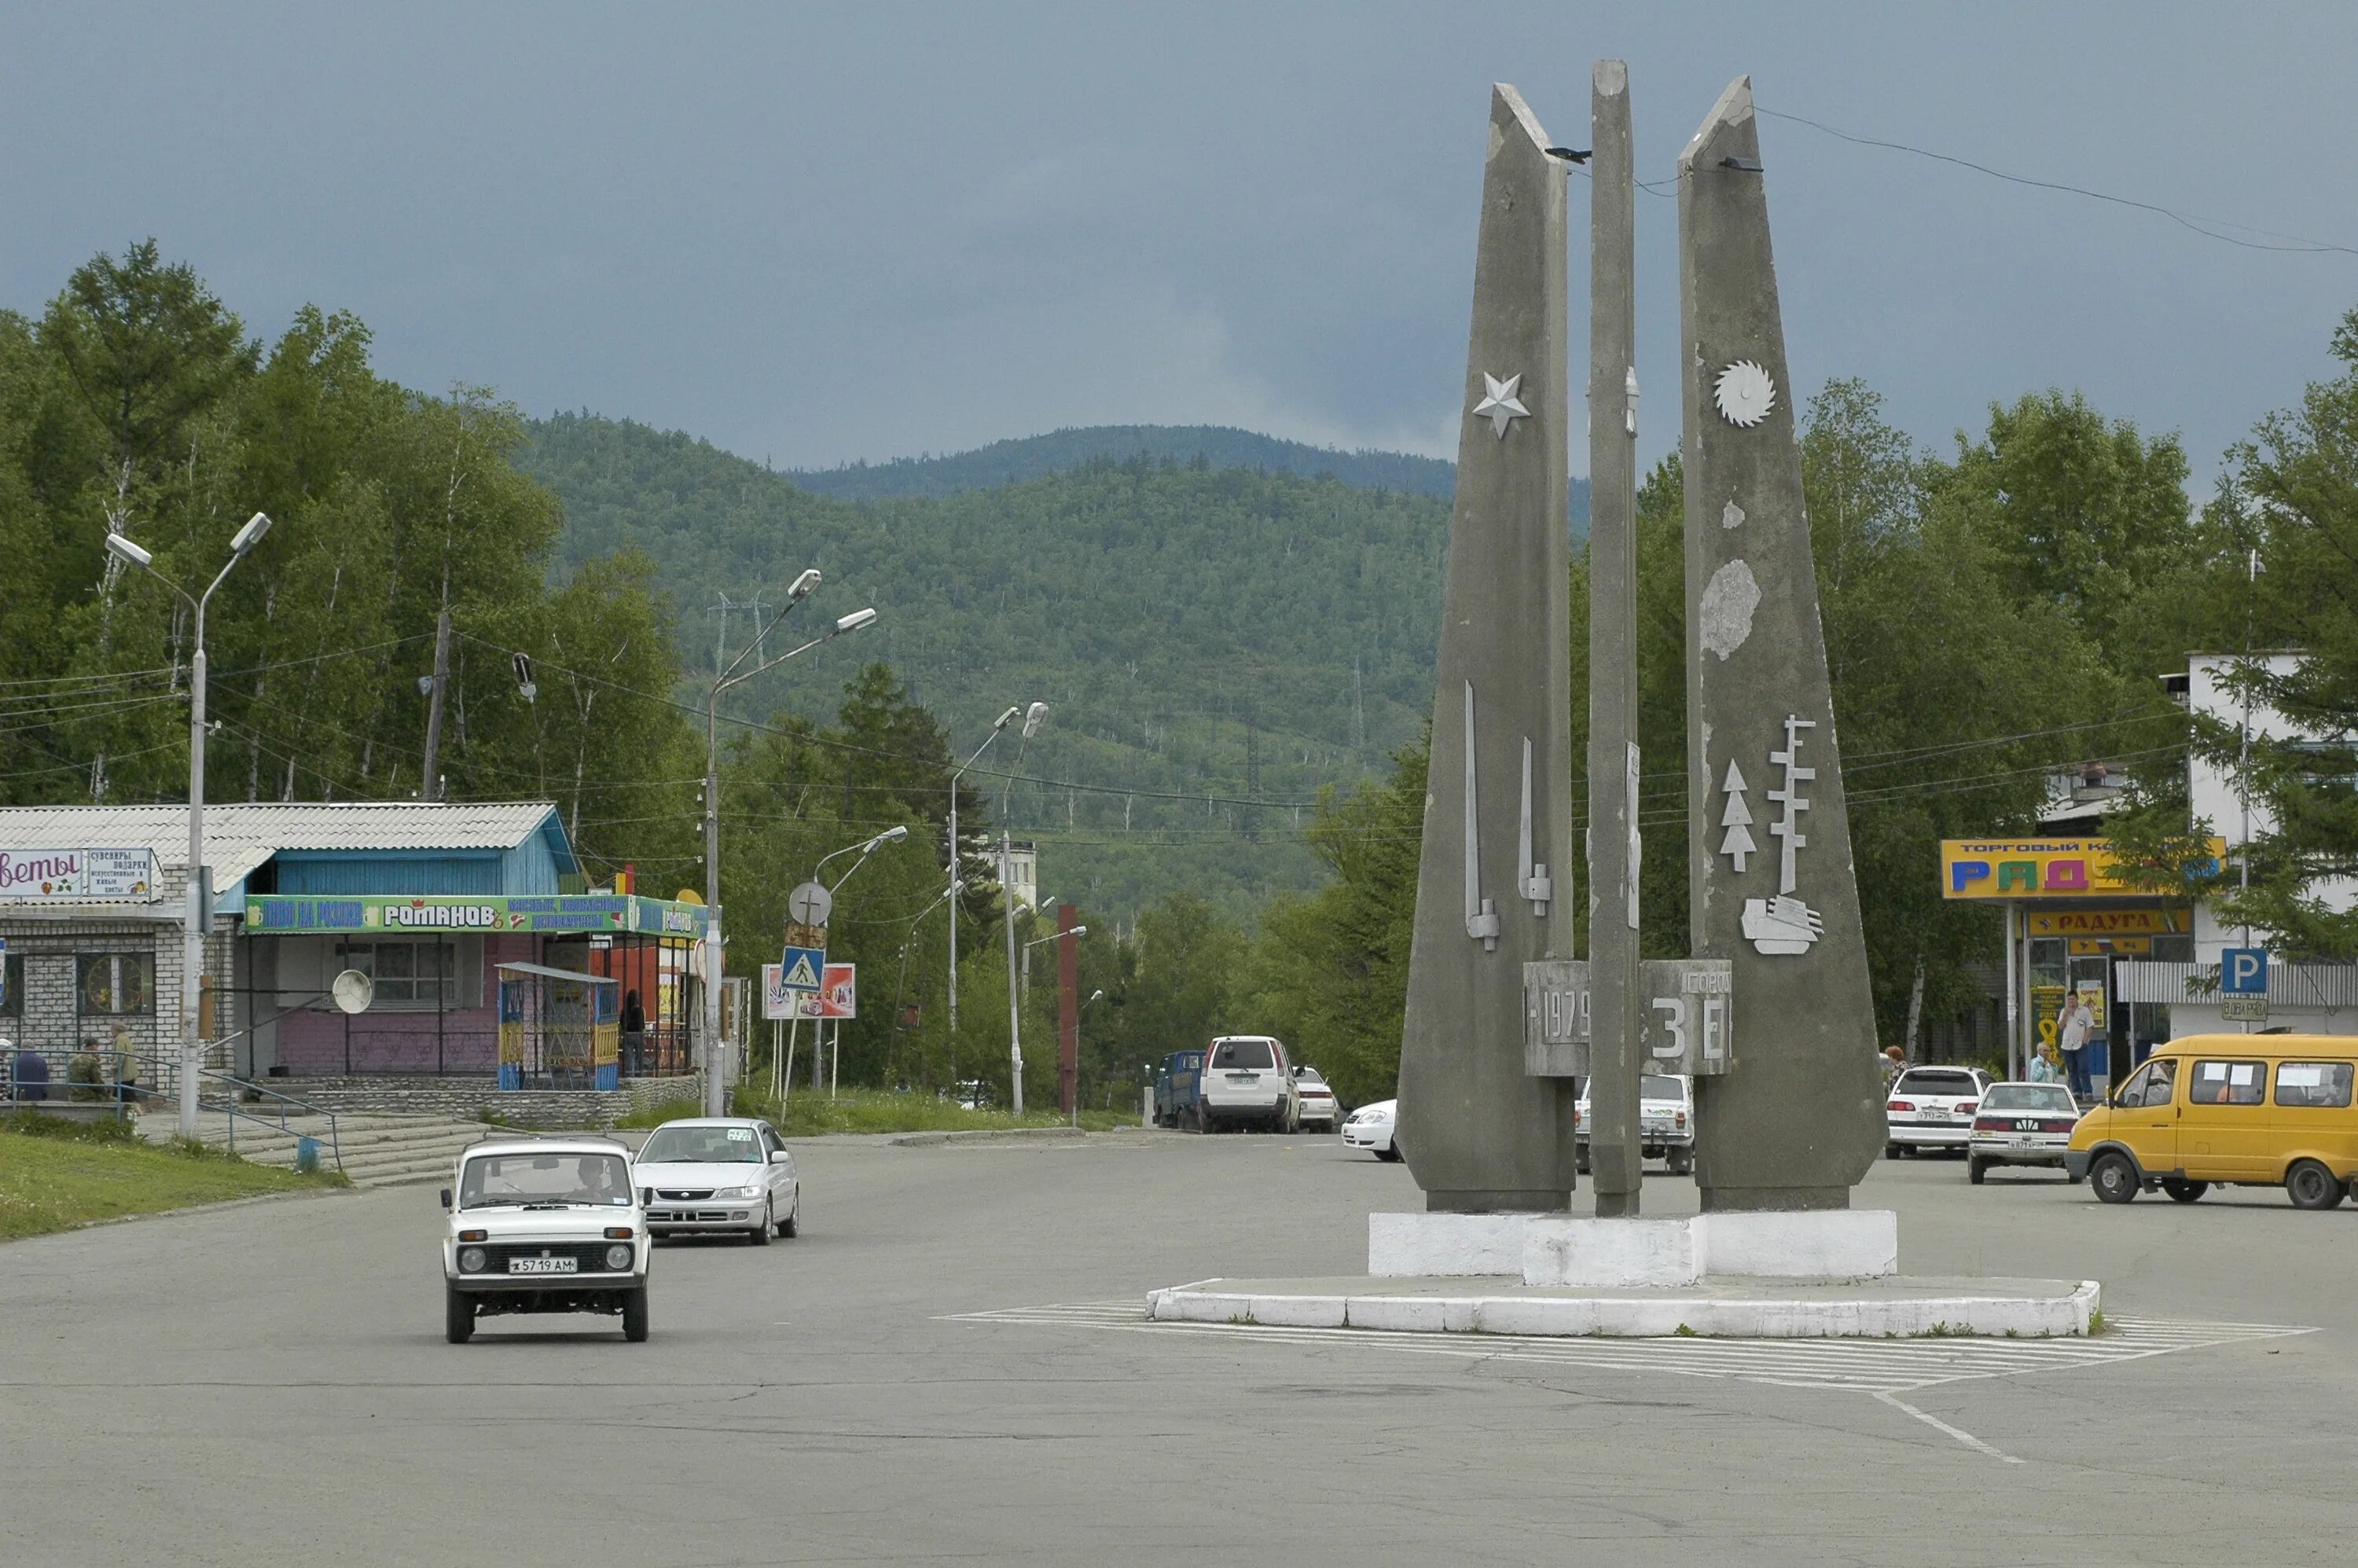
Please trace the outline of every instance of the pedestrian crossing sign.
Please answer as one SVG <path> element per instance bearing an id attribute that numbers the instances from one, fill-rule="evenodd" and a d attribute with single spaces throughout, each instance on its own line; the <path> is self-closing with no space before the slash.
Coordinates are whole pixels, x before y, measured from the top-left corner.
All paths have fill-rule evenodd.
<path id="1" fill-rule="evenodd" d="M 783 949 L 781 986 L 784 990 L 815 993 L 822 990 L 822 979 L 825 968 L 825 952 L 819 949 L 789 946 Z"/>

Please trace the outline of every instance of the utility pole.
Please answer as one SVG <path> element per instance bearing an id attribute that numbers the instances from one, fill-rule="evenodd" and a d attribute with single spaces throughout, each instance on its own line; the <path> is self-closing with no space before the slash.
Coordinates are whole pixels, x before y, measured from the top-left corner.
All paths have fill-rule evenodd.
<path id="1" fill-rule="evenodd" d="M 1638 798 L 1641 766 L 1637 741 L 1635 464 L 1637 384 L 1634 369 L 1633 157 L 1626 62 L 1599 59 L 1593 72 L 1591 361 L 1588 389 L 1591 498 L 1588 780 L 1591 1026 L 1588 1145 L 1598 1216 L 1638 1216 L 1642 1180 Z"/>
<path id="2" fill-rule="evenodd" d="M 420 798 L 427 803 L 440 801 L 439 752 L 449 677 L 449 657 L 451 625 L 450 612 L 446 603 L 438 615 L 433 670 L 430 679 L 429 710 L 424 747 L 423 768 Z"/>
<path id="3" fill-rule="evenodd" d="M 1060 903 L 1057 914 L 1059 934 L 1057 939 L 1059 989 L 1059 1083 L 1061 1108 L 1076 1125 L 1078 1093 L 1078 1025 L 1076 908 L 1069 903 Z"/>

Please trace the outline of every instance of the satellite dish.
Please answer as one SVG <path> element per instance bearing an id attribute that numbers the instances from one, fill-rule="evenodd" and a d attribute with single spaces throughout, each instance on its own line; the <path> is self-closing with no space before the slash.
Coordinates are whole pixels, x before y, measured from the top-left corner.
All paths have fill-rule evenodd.
<path id="1" fill-rule="evenodd" d="M 338 975 L 331 985 L 331 994 L 339 1009 L 348 1014 L 358 1014 L 367 1010 L 373 999 L 373 981 L 370 976 L 359 970 L 348 968 Z"/>

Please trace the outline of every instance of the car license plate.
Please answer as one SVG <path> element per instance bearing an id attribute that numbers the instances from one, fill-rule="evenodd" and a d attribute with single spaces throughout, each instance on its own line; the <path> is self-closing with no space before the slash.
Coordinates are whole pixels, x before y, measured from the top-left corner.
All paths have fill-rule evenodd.
<path id="1" fill-rule="evenodd" d="M 1952 1119 L 1948 1112 L 1935 1110 L 1920 1111 L 1918 1119 L 1920 1123 L 1948 1123 Z"/>
<path id="2" fill-rule="evenodd" d="M 544 1274 L 572 1273 L 578 1271 L 578 1260 L 571 1257 L 550 1257 L 546 1258 L 514 1258 L 509 1260 L 510 1274 Z"/>

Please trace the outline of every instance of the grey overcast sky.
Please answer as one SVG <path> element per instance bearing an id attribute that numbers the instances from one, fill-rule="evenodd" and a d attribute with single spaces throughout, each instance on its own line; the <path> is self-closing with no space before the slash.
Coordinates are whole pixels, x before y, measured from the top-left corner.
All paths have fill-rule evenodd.
<path id="1" fill-rule="evenodd" d="M 18 1 L 0 19 L 0 306 L 36 313 L 79 261 L 153 233 L 265 335 L 305 301 L 354 310 L 373 327 L 381 369 L 420 388 L 488 383 L 535 413 L 580 407 L 688 431 L 781 468 L 955 449 L 1076 423 L 1214 421 L 1314 441 L 1454 454 L 1488 83 L 1515 81 L 1558 140 L 1585 146 L 1588 68 L 1600 54 L 1630 60 L 1640 178 L 1660 178 L 1728 79 L 1748 70 L 1762 108 L 2243 224 L 2358 247 L 2358 142 L 2348 135 L 2358 5 L 1545 5 L 1541 4 L 741 5 L 40 5 Z M 1832 375 L 1864 376 L 1918 439 L 1942 449 L 1992 401 L 2052 384 L 2082 388 L 2108 414 L 2183 434 L 2199 477 L 2258 416 L 2329 371 L 2328 335 L 2358 297 L 2358 255 L 2238 249 L 2153 214 L 2015 185 L 1770 119 L 1761 127 L 1791 361 L 1804 395 Z M 1676 323 L 1675 203 L 1639 195 L 1641 382 L 1668 387 Z M 1584 319 L 1585 188 L 1574 189 L 1574 319 Z M 1675 442 L 1666 397 L 1643 432 L 1650 457 Z"/>

